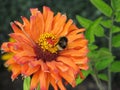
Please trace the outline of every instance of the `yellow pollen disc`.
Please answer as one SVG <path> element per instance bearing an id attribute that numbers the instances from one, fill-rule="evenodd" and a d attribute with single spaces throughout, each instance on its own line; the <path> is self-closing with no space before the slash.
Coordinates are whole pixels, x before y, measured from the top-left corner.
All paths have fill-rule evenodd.
<path id="1" fill-rule="evenodd" d="M 46 50 L 52 53 L 57 53 L 58 49 L 56 46 L 56 42 L 57 44 L 56 39 L 56 38 L 53 34 L 49 33 L 44 33 L 46 34 L 42 34 L 38 40 L 38 42 L 37 42 L 40 47 L 45 51 Z"/>

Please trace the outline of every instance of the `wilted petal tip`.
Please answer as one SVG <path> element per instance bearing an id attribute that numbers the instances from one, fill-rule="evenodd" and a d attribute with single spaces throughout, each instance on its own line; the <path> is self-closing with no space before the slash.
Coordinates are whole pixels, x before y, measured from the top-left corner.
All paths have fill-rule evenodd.
<path id="1" fill-rule="evenodd" d="M 20 16 L 22 18 L 25 16 Z"/>
<path id="2" fill-rule="evenodd" d="M 0 49 L 2 55 L 3 54 L 5 53 L 3 48 Z"/>
<path id="3" fill-rule="evenodd" d="M 7 34 L 10 36 L 14 33 L 9 33 L 11 34 Z"/>
<path id="4" fill-rule="evenodd" d="M 66 17 L 66 14 L 62 14 L 62 16 Z"/>
<path id="5" fill-rule="evenodd" d="M 6 64 L 3 65 L 6 67 L 8 67 L 8 65 Z"/>
<path id="6" fill-rule="evenodd" d="M 11 27 L 14 23 L 12 22 L 10 22 Z"/>

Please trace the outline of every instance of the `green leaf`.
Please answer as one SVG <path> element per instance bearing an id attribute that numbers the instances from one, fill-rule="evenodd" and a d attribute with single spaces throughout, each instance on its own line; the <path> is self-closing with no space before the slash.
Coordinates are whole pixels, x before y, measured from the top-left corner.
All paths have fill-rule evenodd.
<path id="1" fill-rule="evenodd" d="M 113 36 L 112 41 L 112 45 L 115 47 L 120 47 L 120 34 Z"/>
<path id="2" fill-rule="evenodd" d="M 97 19 L 93 22 L 93 26 L 91 26 L 95 29 L 100 23 L 102 19 L 102 17 L 101 17 Z"/>
<path id="3" fill-rule="evenodd" d="M 112 33 L 116 33 L 120 32 L 120 27 L 116 26 L 112 26 L 111 31 L 112 29 Z"/>
<path id="4" fill-rule="evenodd" d="M 120 0 L 111 0 L 111 4 L 114 10 L 116 11 L 120 11 Z"/>
<path id="5" fill-rule="evenodd" d="M 89 42 L 90 43 L 91 43 L 95 42 L 94 31 L 92 29 L 92 25 L 90 28 L 86 30 L 85 35 Z"/>
<path id="6" fill-rule="evenodd" d="M 87 29 L 85 33 L 86 37 L 90 43 L 94 42 L 95 41 L 94 36 L 94 31 L 90 29 L 87 28 L 91 27 L 92 21 L 89 20 L 83 17 L 77 15 L 76 17 L 78 21 L 81 25 Z"/>
<path id="7" fill-rule="evenodd" d="M 99 71 L 104 69 L 108 67 L 108 65 L 110 65 L 113 61 L 114 57 L 113 57 L 111 52 L 108 52 L 110 51 L 106 48 L 102 48 L 98 51 L 99 57 L 97 58 L 97 62 L 95 64 L 96 69 Z"/>
<path id="8" fill-rule="evenodd" d="M 100 48 L 98 52 L 99 52 L 99 55 L 105 56 L 108 55 L 106 56 L 111 56 L 112 54 L 113 53 L 109 52 L 109 49 L 104 47 Z"/>
<path id="9" fill-rule="evenodd" d="M 112 23 L 112 21 L 110 20 L 103 20 L 105 21 L 101 21 L 101 23 L 104 27 L 109 28 L 111 27 Z"/>
<path id="10" fill-rule="evenodd" d="M 76 17 L 77 19 L 80 24 L 81 25 L 87 29 L 90 25 L 92 22 L 92 21 L 83 17 L 77 15 Z"/>
<path id="11" fill-rule="evenodd" d="M 94 22 L 85 18 L 80 16 L 76 16 L 77 19 L 81 25 L 87 29 L 85 33 L 86 38 L 88 39 L 89 43 L 91 43 L 95 42 L 95 35 L 99 37 L 105 36 L 104 35 L 104 29 L 99 25 L 102 19 L 102 17 L 99 18 L 94 21 Z"/>
<path id="12" fill-rule="evenodd" d="M 98 78 L 105 81 L 108 81 L 108 76 L 106 74 L 100 73 L 102 74 L 98 74 Z"/>
<path id="13" fill-rule="evenodd" d="M 116 12 L 115 15 L 116 16 L 115 19 L 116 22 L 120 22 L 120 11 L 118 12 Z"/>
<path id="14" fill-rule="evenodd" d="M 93 22 L 92 26 L 92 30 L 94 30 L 94 34 L 99 37 L 104 36 L 104 29 L 99 25 L 102 19 L 102 17 L 101 17 L 97 19 Z"/>
<path id="15" fill-rule="evenodd" d="M 98 48 L 98 46 L 93 44 L 88 44 L 89 50 L 94 50 Z"/>
<path id="16" fill-rule="evenodd" d="M 91 62 L 95 62 L 95 64 L 98 60 L 99 55 L 97 51 L 90 51 L 87 55 L 91 61 Z"/>
<path id="17" fill-rule="evenodd" d="M 83 82 L 88 75 L 90 74 L 90 70 L 85 71 L 83 70 L 82 69 L 82 73 L 85 78 L 83 79 L 80 78 L 80 74 L 76 80 L 76 83 L 77 85 Z"/>
<path id="18" fill-rule="evenodd" d="M 112 57 L 111 59 L 105 59 L 101 60 L 95 64 L 95 66 L 98 71 L 103 70 L 109 66 L 113 61 Z"/>
<path id="19" fill-rule="evenodd" d="M 102 26 L 98 25 L 97 27 L 96 25 L 96 31 L 95 29 L 94 34 L 98 37 L 102 37 L 106 34 L 104 34 L 104 30 Z"/>
<path id="20" fill-rule="evenodd" d="M 89 40 L 89 43 L 91 43 L 95 42 L 95 35 L 98 36 L 103 36 L 104 35 L 104 31 L 102 27 L 101 28 L 99 24 L 102 19 L 102 17 L 99 18 L 95 20 L 95 21 L 90 24 L 85 34 L 87 39 Z"/>
<path id="21" fill-rule="evenodd" d="M 23 90 L 30 90 L 30 81 L 31 81 L 30 77 L 26 77 L 24 80 L 23 85 Z"/>
<path id="22" fill-rule="evenodd" d="M 109 17 L 111 17 L 112 13 L 112 11 L 111 7 L 102 0 L 90 0 L 93 5 L 98 9 L 105 15 Z"/>
<path id="23" fill-rule="evenodd" d="M 110 72 L 120 72 L 120 61 L 114 61 L 111 66 L 110 70 L 112 71 Z"/>

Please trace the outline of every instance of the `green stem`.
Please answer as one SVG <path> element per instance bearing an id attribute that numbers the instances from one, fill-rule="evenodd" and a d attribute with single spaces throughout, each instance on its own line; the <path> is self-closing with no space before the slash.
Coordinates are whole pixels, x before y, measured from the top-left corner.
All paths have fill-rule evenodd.
<path id="1" fill-rule="evenodd" d="M 95 67 L 94 69 L 94 67 L 91 63 L 90 67 L 93 72 L 94 70 L 94 74 L 92 74 L 92 76 L 96 83 L 99 89 L 100 90 L 105 90 L 102 84 L 102 83 L 98 77 L 98 73 L 96 69 Z"/>
<path id="2" fill-rule="evenodd" d="M 112 88 L 111 81 L 112 81 L 111 78 L 111 70 L 110 72 L 111 63 L 108 67 L 108 90 L 112 90 L 112 89 L 111 86 Z M 112 30 L 110 30 L 109 34 L 109 50 L 112 54 Z M 112 19 L 112 24 L 110 29 L 113 27 L 114 20 L 114 16 L 112 14 L 111 21 Z"/>
<path id="3" fill-rule="evenodd" d="M 111 90 L 111 73 L 110 69 L 111 65 L 109 65 L 108 68 L 108 90 Z M 112 52 L 112 46 L 111 42 L 112 38 L 112 34 L 110 30 L 109 37 L 109 51 Z"/>
<path id="4" fill-rule="evenodd" d="M 110 64 L 108 67 L 108 80 L 109 78 L 108 85 L 108 90 L 112 90 L 111 87 L 111 73 L 109 67 L 110 69 Z"/>
<path id="5" fill-rule="evenodd" d="M 100 90 L 104 90 L 104 88 L 102 84 L 97 75 L 98 74 L 94 74 L 92 75 L 94 79 L 95 80 L 97 85 L 99 89 Z"/>

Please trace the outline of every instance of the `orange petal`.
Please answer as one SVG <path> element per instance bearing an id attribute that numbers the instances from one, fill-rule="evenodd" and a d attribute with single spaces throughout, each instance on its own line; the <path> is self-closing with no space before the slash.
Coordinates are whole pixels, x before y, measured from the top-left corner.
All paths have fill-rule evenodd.
<path id="1" fill-rule="evenodd" d="M 30 46 L 33 46 L 33 42 L 32 44 L 31 40 L 28 39 L 25 35 L 18 33 L 13 33 L 8 35 L 10 35 L 10 37 L 11 37 L 15 40 L 21 44 L 28 46 L 26 45 Z"/>
<path id="2" fill-rule="evenodd" d="M 36 15 L 36 14 L 38 10 L 38 8 L 31 8 L 30 11 L 32 15 Z"/>
<path id="3" fill-rule="evenodd" d="M 58 12 L 56 16 L 55 14 L 53 21 L 53 25 L 57 23 L 61 16 L 61 13 Z"/>
<path id="4" fill-rule="evenodd" d="M 51 75 L 50 73 L 51 76 L 55 81 L 56 82 L 60 80 L 60 75 L 59 77 L 58 69 L 55 73 L 55 71 L 50 71 Z"/>
<path id="5" fill-rule="evenodd" d="M 65 23 L 67 19 L 66 15 L 63 15 L 60 17 L 59 18 L 53 26 L 53 28 L 51 32 L 52 33 L 56 35 L 58 38 L 59 33 L 63 30 Z"/>
<path id="6" fill-rule="evenodd" d="M 63 63 L 59 62 L 56 62 L 55 64 L 57 68 L 58 68 L 63 72 L 67 71 L 69 69 L 68 66 Z"/>
<path id="7" fill-rule="evenodd" d="M 8 44 L 10 43 L 11 45 L 11 42 L 4 42 L 1 46 L 1 50 L 4 50 L 4 52 L 11 52 L 11 50 Z"/>
<path id="8" fill-rule="evenodd" d="M 66 36 L 68 34 L 69 28 L 73 22 L 71 19 L 65 24 L 65 25 L 63 29 L 59 35 L 60 36 Z"/>
<path id="9" fill-rule="evenodd" d="M 79 68 L 84 70 L 88 70 L 89 66 L 87 63 L 85 64 L 81 64 L 80 63 Z"/>
<path id="10" fill-rule="evenodd" d="M 10 23 L 12 28 L 15 33 L 22 33 L 22 32 L 20 28 L 19 29 L 17 25 L 16 27 L 16 24 L 12 22 Z"/>
<path id="11" fill-rule="evenodd" d="M 77 34 L 81 31 L 79 30 L 75 30 L 71 32 L 67 35 L 68 41 L 68 43 L 70 43 L 75 40 L 80 39 L 78 38 L 83 39 L 84 37 L 85 36 L 81 33 L 82 34 Z M 83 30 L 85 29 L 80 29 Z"/>
<path id="12" fill-rule="evenodd" d="M 41 63 L 38 59 L 37 61 L 33 56 L 33 60 L 30 61 L 29 64 L 31 67 L 34 67 L 39 65 L 40 67 Z"/>
<path id="13" fill-rule="evenodd" d="M 35 16 L 31 16 L 30 19 L 30 27 L 31 37 L 35 42 L 38 38 L 36 37 L 39 37 L 35 34 L 38 34 L 36 32 L 37 30 L 36 23 L 37 25 L 36 21 L 37 17 Z"/>
<path id="14" fill-rule="evenodd" d="M 27 51 L 22 51 L 16 54 L 15 54 L 13 58 L 15 59 L 13 60 L 17 60 L 23 57 L 24 56 L 29 57 L 27 58 L 31 57 L 32 61 L 34 59 L 30 56 L 34 56 L 33 57 L 35 56 L 34 53 L 32 53 L 26 50 Z"/>
<path id="15" fill-rule="evenodd" d="M 16 64 L 12 64 L 11 66 L 12 72 L 12 76 L 11 77 L 13 81 L 20 73 L 21 71 L 21 69 L 20 65 Z"/>
<path id="16" fill-rule="evenodd" d="M 78 64 L 84 64 L 88 63 L 88 58 L 86 57 L 73 57 L 71 58 L 76 64 L 80 65 Z"/>
<path id="17" fill-rule="evenodd" d="M 36 36 L 39 36 L 37 38 L 41 37 L 40 36 L 40 34 L 44 33 L 44 28 L 45 24 L 44 26 L 44 20 L 43 16 L 41 12 L 38 12 L 36 16 L 36 28 L 37 28 L 36 32 Z"/>
<path id="18" fill-rule="evenodd" d="M 47 67 L 46 63 L 41 60 L 38 61 L 41 63 L 41 70 L 45 72 L 49 72 L 48 69 L 48 65 Z"/>
<path id="19" fill-rule="evenodd" d="M 61 55 L 70 56 L 86 56 L 88 51 L 88 48 L 87 47 L 83 47 L 83 48 L 75 50 L 76 49 L 72 49 L 64 50 L 64 51 L 60 53 Z"/>
<path id="20" fill-rule="evenodd" d="M 33 40 L 36 41 L 37 40 L 39 36 L 37 35 L 40 34 L 36 32 L 39 32 L 38 27 L 35 27 L 39 25 L 38 24 L 37 25 L 38 21 L 37 17 L 38 19 L 37 14 L 39 13 L 38 8 L 32 9 L 34 8 L 30 9 L 32 16 L 30 18 L 30 34 L 32 35 L 30 35 Z M 40 23 L 40 25 L 41 25 L 41 24 Z"/>
<path id="21" fill-rule="evenodd" d="M 49 84 L 49 76 L 47 75 L 48 74 L 42 71 L 40 73 L 40 90 L 48 90 Z"/>
<path id="22" fill-rule="evenodd" d="M 54 80 L 51 76 L 50 78 L 50 82 L 54 89 L 54 90 L 58 90 L 58 89 L 55 79 Z"/>
<path id="23" fill-rule="evenodd" d="M 52 24 L 53 18 L 54 13 L 50 10 L 47 11 L 47 16 L 45 22 L 45 32 L 50 32 L 52 28 Z"/>
<path id="24" fill-rule="evenodd" d="M 75 61 L 71 61 L 73 60 L 67 57 L 65 57 L 59 56 L 57 59 L 57 61 L 60 61 L 65 64 L 69 66 L 75 70 L 78 71 L 76 70 L 80 70 L 79 69 L 75 63 L 73 62 Z"/>
<path id="25" fill-rule="evenodd" d="M 86 78 L 84 77 L 83 74 L 81 70 L 79 73 L 81 79 L 82 79 Z"/>
<path id="26" fill-rule="evenodd" d="M 10 65 L 15 63 L 15 61 L 14 60 L 10 58 L 10 59 L 5 62 L 5 66 L 8 67 Z"/>
<path id="27" fill-rule="evenodd" d="M 86 46 L 87 46 L 88 42 L 86 39 L 78 39 L 74 41 L 70 43 L 69 42 L 67 48 L 78 48 L 79 47 L 80 48 Z"/>
<path id="28" fill-rule="evenodd" d="M 24 74 L 29 68 L 29 66 L 27 62 L 25 65 L 24 63 L 21 67 L 21 74 L 23 74 L 24 76 Z"/>
<path id="29" fill-rule="evenodd" d="M 45 21 L 46 21 L 48 14 L 48 13 L 50 10 L 50 8 L 46 6 L 43 6 L 43 16 Z"/>
<path id="30" fill-rule="evenodd" d="M 44 23 L 45 25 L 43 16 L 40 11 L 37 11 L 36 14 L 30 17 L 30 24 L 31 26 L 29 31 L 30 31 L 31 36 L 33 40 L 37 42 L 37 41 L 40 36 L 40 33 L 41 35 L 44 31 Z M 46 27 L 45 26 L 45 28 L 46 28 Z"/>
<path id="31" fill-rule="evenodd" d="M 15 53 L 21 51 L 21 49 L 17 43 L 11 42 L 6 42 L 2 44 L 1 49 L 5 51 L 6 52 L 11 52 Z"/>
<path id="32" fill-rule="evenodd" d="M 50 70 L 55 71 L 56 71 L 55 61 L 50 61 L 52 62 L 46 62 L 47 65 Z"/>
<path id="33" fill-rule="evenodd" d="M 33 75 L 31 81 L 30 90 L 34 90 L 37 86 L 39 82 L 40 78 L 40 72 L 39 71 L 34 74 Z"/>
<path id="34" fill-rule="evenodd" d="M 75 78 L 74 73 L 75 72 L 71 72 L 73 71 L 69 69 L 69 70 L 65 72 L 61 72 L 59 73 L 61 76 L 62 77 L 69 83 L 74 87 L 76 86 Z"/>
<path id="35" fill-rule="evenodd" d="M 63 80 L 59 80 L 57 83 L 59 88 L 61 89 L 59 90 L 66 90 L 66 89 L 63 84 L 62 81 Z"/>
<path id="36" fill-rule="evenodd" d="M 14 21 L 15 24 L 18 25 L 19 28 L 22 28 L 23 26 L 24 25 L 17 21 Z"/>
<path id="37" fill-rule="evenodd" d="M 16 59 L 16 62 L 19 64 L 23 64 L 34 61 L 35 59 L 33 57 L 25 56 L 23 57 L 22 57 L 18 59 Z"/>
<path id="38" fill-rule="evenodd" d="M 69 28 L 69 32 L 73 31 L 74 30 L 78 29 L 76 25 L 74 24 L 72 24 Z"/>
<path id="39" fill-rule="evenodd" d="M 41 12 L 38 11 L 36 14 L 36 15 L 30 17 L 30 23 L 31 27 L 30 28 L 31 36 L 34 41 L 37 41 L 40 36 L 40 34 L 41 34 L 45 31 L 43 30 L 47 27 L 44 28 L 45 23 L 44 20 L 43 16 L 42 16 Z M 50 24 L 50 23 L 49 22 L 49 24 Z"/>
<path id="40" fill-rule="evenodd" d="M 24 73 L 22 73 L 26 76 L 29 76 L 37 71 L 39 71 L 40 67 L 41 66 L 31 67 L 29 66 L 28 70 Z"/>
<path id="41" fill-rule="evenodd" d="M 31 35 L 30 32 L 31 34 L 30 29 L 30 21 L 25 17 L 21 16 L 21 17 L 23 21 L 23 27 L 26 33 L 29 33 L 27 34 Z"/>

